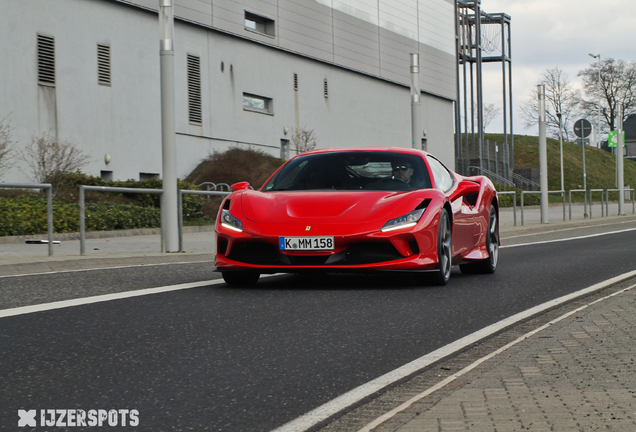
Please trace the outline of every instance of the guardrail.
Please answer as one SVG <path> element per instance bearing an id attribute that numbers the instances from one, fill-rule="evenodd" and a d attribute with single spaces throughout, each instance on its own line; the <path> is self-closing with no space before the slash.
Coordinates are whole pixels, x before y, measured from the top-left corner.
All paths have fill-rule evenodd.
<path id="1" fill-rule="evenodd" d="M 479 172 L 483 175 L 487 177 L 492 181 L 507 185 L 507 186 L 514 187 L 514 183 L 507 179 L 493 172 L 483 168 L 476 166 L 468 166 L 469 174 L 471 169 L 477 170 Z"/>
<path id="2" fill-rule="evenodd" d="M 53 256 L 53 234 L 54 230 L 53 223 L 52 196 L 52 185 L 48 183 L 43 184 L 31 183 L 0 183 L 0 188 L 36 189 L 45 189 L 47 198 L 47 223 L 48 245 L 48 256 Z"/>
<path id="3" fill-rule="evenodd" d="M 517 226 L 517 222 L 516 205 L 516 191 L 505 191 L 501 192 L 497 192 L 497 195 L 513 195 L 513 214 L 514 226 Z"/>
<path id="4" fill-rule="evenodd" d="M 593 208 L 592 193 L 595 192 L 601 192 L 601 217 L 605 216 L 604 213 L 603 204 L 604 190 L 602 189 L 590 189 L 589 192 L 589 196 L 590 208 L 589 217 L 592 218 L 593 216 Z"/>
<path id="5" fill-rule="evenodd" d="M 620 190 L 618 189 L 607 189 L 605 193 L 606 193 L 606 201 L 605 199 L 606 210 L 605 215 L 609 217 L 609 193 L 612 192 L 620 192 Z M 633 213 L 634 214 L 636 214 L 636 204 L 634 200 L 634 189 L 630 188 L 623 188 L 624 192 L 629 192 L 630 200 L 632 201 Z"/>
<path id="6" fill-rule="evenodd" d="M 571 196 L 572 192 L 583 192 L 584 194 L 584 201 L 585 199 L 584 208 L 584 218 L 587 218 L 587 206 L 586 195 L 587 191 L 585 190 L 569 190 L 568 194 L 569 208 L 569 220 L 572 220 L 572 205 Z"/>
<path id="7" fill-rule="evenodd" d="M 526 184 L 529 188 L 540 188 L 539 184 L 516 173 L 512 173 L 513 183 L 517 184 L 518 183 L 521 187 L 519 187 L 523 189 L 522 185 Z M 516 180 L 517 183 L 515 183 Z"/>
<path id="8" fill-rule="evenodd" d="M 187 194 L 196 195 L 202 195 L 213 196 L 225 196 L 230 194 L 232 192 L 212 191 L 206 191 L 184 190 L 179 189 L 178 194 L 178 241 L 179 251 L 183 251 L 183 204 L 182 206 L 183 199 L 183 195 Z"/>
<path id="9" fill-rule="evenodd" d="M 522 191 L 521 194 L 521 224 L 523 227 L 524 223 L 524 195 L 527 194 L 541 194 L 541 191 Z M 558 193 L 562 195 L 563 203 L 563 221 L 567 220 L 566 219 L 565 198 L 565 191 L 561 190 L 559 191 L 549 191 L 546 193 L 550 194 L 553 194 Z"/>
<path id="10" fill-rule="evenodd" d="M 162 194 L 164 190 L 160 189 L 130 188 L 97 186 L 87 186 L 81 185 L 79 189 L 80 237 L 80 255 L 85 257 L 85 191 L 88 190 L 104 192 L 144 193 L 155 194 Z M 163 227 L 161 227 L 161 252 L 165 252 L 163 237 Z"/>

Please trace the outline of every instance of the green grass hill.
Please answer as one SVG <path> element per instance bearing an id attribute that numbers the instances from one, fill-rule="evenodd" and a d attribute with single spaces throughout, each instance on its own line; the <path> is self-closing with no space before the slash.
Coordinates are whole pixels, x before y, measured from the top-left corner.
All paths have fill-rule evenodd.
<path id="1" fill-rule="evenodd" d="M 616 160 L 614 155 L 595 147 L 587 146 L 585 152 L 586 165 L 587 189 L 615 189 L 615 168 Z M 573 189 L 583 189 L 582 153 L 581 147 L 575 143 L 563 142 L 564 187 L 566 191 Z M 539 168 L 538 136 L 514 135 L 514 169 L 529 168 Z M 559 140 L 548 138 L 547 143 L 548 175 L 548 182 L 549 190 L 560 190 L 560 163 Z M 636 161 L 624 159 L 624 183 L 632 188 L 636 187 Z M 485 134 L 485 139 L 501 143 L 503 142 L 503 134 Z"/>

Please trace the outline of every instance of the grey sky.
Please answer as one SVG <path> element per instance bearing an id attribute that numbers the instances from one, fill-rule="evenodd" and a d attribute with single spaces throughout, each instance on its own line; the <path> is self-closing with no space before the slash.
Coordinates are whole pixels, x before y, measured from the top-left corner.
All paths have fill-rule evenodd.
<path id="1" fill-rule="evenodd" d="M 526 129 L 518 109 L 535 87 L 542 72 L 548 68 L 559 66 L 576 87 L 580 88 L 581 80 L 576 74 L 597 60 L 590 57 L 587 53 L 600 54 L 602 59 L 611 58 L 633 61 L 636 37 L 636 1 L 630 0 L 482 0 L 482 9 L 488 13 L 504 13 L 511 16 L 514 126 L 514 134 L 538 135 L 536 128 Z M 484 66 L 484 102 L 501 107 L 501 64 Z M 502 132 L 502 120 L 500 115 L 488 127 L 487 132 Z"/>

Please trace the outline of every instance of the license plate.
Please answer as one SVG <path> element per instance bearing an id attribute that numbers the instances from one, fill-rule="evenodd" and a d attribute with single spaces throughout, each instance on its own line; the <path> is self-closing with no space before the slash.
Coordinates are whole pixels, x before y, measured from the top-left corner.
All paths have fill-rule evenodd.
<path id="1" fill-rule="evenodd" d="M 334 250 L 334 237 L 279 237 L 279 246 L 280 250 Z"/>

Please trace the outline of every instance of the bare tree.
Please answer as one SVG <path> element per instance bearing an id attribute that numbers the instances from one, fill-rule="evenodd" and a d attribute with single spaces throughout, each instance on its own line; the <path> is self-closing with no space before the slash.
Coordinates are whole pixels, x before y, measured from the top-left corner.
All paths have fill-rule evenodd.
<path id="1" fill-rule="evenodd" d="M 605 127 L 611 130 L 615 130 L 615 124 L 618 114 L 618 105 L 623 104 L 625 117 L 636 110 L 636 62 L 627 63 L 626 61 L 609 58 L 599 64 L 595 63 L 577 74 L 583 78 L 584 90 L 586 97 L 580 99 L 580 107 L 588 117 L 595 117 L 600 114 Z"/>
<path id="2" fill-rule="evenodd" d="M 496 118 L 501 112 L 501 108 L 496 107 L 494 103 L 484 105 L 483 112 L 483 129 L 485 130 L 495 117 Z"/>
<path id="3" fill-rule="evenodd" d="M 492 103 L 484 105 L 483 110 L 483 128 L 485 131 L 488 126 L 501 112 L 501 108 L 496 107 L 495 103 Z M 474 120 L 473 124 L 477 126 L 478 122 L 478 107 L 477 103 L 474 103 L 472 112 L 474 115 Z M 462 120 L 465 121 L 463 113 L 461 114 Z"/>
<path id="4" fill-rule="evenodd" d="M 90 158 L 86 155 L 71 142 L 61 141 L 50 135 L 44 135 L 40 137 L 34 137 L 29 145 L 19 151 L 19 158 L 24 161 L 31 171 L 31 174 L 24 172 L 33 182 L 42 183 L 48 182 L 55 183 L 54 178 L 59 178 L 59 174 L 66 174 L 75 172 L 79 170 L 89 162 Z M 58 192 L 54 184 L 53 193 Z"/>
<path id="5" fill-rule="evenodd" d="M 544 84 L 546 93 L 546 127 L 549 133 L 555 138 L 559 138 L 559 121 L 557 113 L 561 113 L 561 127 L 564 140 L 570 141 L 570 132 L 573 119 L 577 114 L 577 107 L 580 99 L 580 95 L 578 91 L 573 89 L 566 73 L 557 66 L 544 71 L 538 84 Z M 526 122 L 526 126 L 530 127 L 538 125 L 538 95 L 536 86 L 530 94 L 530 99 L 523 104 L 520 108 L 521 114 Z"/>
<path id="6" fill-rule="evenodd" d="M 301 127 L 294 128 L 291 140 L 295 147 L 297 154 L 315 149 L 318 143 L 318 139 L 315 133 L 315 129 L 308 129 L 306 125 L 299 126 Z"/>
<path id="7" fill-rule="evenodd" d="M 13 158 L 13 145 L 14 143 L 11 139 L 11 134 L 13 129 L 10 124 L 10 120 L 7 117 L 0 119 L 0 179 L 3 175 L 11 165 L 11 162 Z"/>

